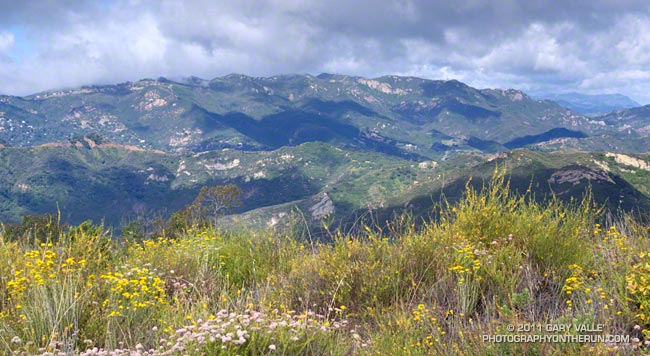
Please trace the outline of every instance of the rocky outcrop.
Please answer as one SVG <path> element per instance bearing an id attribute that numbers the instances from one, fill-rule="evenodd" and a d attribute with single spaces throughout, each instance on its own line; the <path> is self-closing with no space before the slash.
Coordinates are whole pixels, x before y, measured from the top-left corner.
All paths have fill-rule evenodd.
<path id="1" fill-rule="evenodd" d="M 613 157 L 617 163 L 624 165 L 630 166 L 644 170 L 650 171 L 650 164 L 643 160 L 630 156 L 624 154 L 610 153 L 609 152 L 605 155 L 608 157 Z"/>
<path id="2" fill-rule="evenodd" d="M 603 171 L 586 168 L 571 168 L 569 169 L 563 169 L 552 174 L 548 181 L 552 184 L 561 184 L 570 183 L 577 186 L 583 180 L 600 182 L 604 181 L 612 184 L 616 184 L 607 173 Z"/>
<path id="3" fill-rule="evenodd" d="M 308 209 L 311 213 L 311 215 L 314 220 L 319 220 L 331 214 L 334 214 L 336 209 L 330 197 L 325 192 L 320 201 Z"/>

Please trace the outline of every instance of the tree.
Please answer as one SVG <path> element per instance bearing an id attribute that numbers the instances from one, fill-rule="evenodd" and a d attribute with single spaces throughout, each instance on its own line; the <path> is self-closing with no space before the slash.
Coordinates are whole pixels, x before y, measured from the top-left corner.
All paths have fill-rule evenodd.
<path id="1" fill-rule="evenodd" d="M 225 214 L 242 205 L 241 196 L 242 192 L 235 184 L 225 185 L 226 186 L 219 185 L 211 187 L 203 186 L 192 204 L 198 211 L 201 218 L 209 221 L 211 220 L 213 226 L 215 226 L 220 215 Z"/>
<path id="2" fill-rule="evenodd" d="M 135 212 L 124 217 L 120 225 L 122 234 L 123 236 L 138 239 L 150 238 L 153 235 L 160 235 L 165 228 L 166 220 L 163 218 L 164 214 L 164 209 L 156 210 L 154 208 L 138 207 Z"/>
<path id="3" fill-rule="evenodd" d="M 233 209 L 242 206 L 241 196 L 242 192 L 234 183 L 229 185 L 204 186 L 200 189 L 199 193 L 192 203 L 185 208 L 173 213 L 168 223 L 168 231 L 172 233 L 184 230 L 191 227 L 203 227 L 211 225 L 216 226 L 219 217 L 228 213 Z"/>

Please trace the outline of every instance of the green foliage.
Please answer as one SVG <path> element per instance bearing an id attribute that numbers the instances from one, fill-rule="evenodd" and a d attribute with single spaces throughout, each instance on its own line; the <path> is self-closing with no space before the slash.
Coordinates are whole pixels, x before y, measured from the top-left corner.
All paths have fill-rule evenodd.
<path id="1" fill-rule="evenodd" d="M 513 293 L 512 298 L 513 306 L 519 309 L 524 309 L 530 305 L 534 300 L 531 295 L 530 291 L 527 287 L 520 293 Z"/>
<path id="2" fill-rule="evenodd" d="M 637 311 L 635 315 L 641 324 L 650 327 L 650 257 L 649 252 L 640 252 L 635 258 L 635 263 L 631 266 L 629 274 L 626 277 L 627 288 L 629 292 L 631 301 L 633 302 Z M 650 330 L 646 330 L 649 334 L 650 337 Z"/>

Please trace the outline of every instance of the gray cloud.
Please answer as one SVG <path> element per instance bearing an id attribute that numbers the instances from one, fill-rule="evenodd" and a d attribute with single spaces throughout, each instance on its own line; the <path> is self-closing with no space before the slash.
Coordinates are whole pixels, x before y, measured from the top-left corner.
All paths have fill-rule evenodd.
<path id="1" fill-rule="evenodd" d="M 514 87 L 536 92 L 547 91 L 620 92 L 646 103 L 650 101 L 650 10 L 646 1 L 618 0 L 555 2 L 537 0 L 385 1 L 357 0 L 317 2 L 299 0 L 237 1 L 129 1 L 111 2 L 52 0 L 0 3 L 0 93 L 26 94 L 48 89 L 98 83 L 109 83 L 158 76 L 180 77 L 193 75 L 209 78 L 235 72 L 256 75 L 333 72 L 367 76 L 398 74 L 421 76 L 436 79 L 458 79 L 478 87 Z"/>

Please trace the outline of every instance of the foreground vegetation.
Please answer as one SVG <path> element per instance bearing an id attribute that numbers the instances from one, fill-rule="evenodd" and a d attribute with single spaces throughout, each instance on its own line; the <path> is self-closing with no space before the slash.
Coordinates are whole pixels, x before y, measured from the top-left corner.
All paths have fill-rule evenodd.
<path id="1" fill-rule="evenodd" d="M 341 355 L 428 354 L 469 355 L 624 354 L 645 352 L 650 341 L 650 244 L 648 228 L 628 217 L 609 222 L 587 194 L 584 201 L 566 204 L 554 199 L 542 205 L 529 196 L 513 196 L 502 175 L 496 175 L 488 186 L 477 192 L 469 184 L 462 201 L 437 208 L 437 221 L 417 224 L 405 216 L 382 228 L 367 226 L 353 233 L 332 232 L 330 242 L 316 242 L 288 231 L 250 231 L 225 233 L 210 228 L 188 229 L 182 236 L 173 238 L 163 234 L 150 239 L 113 239 L 100 227 L 86 224 L 57 231 L 43 239 L 31 238 L 28 231 L 19 240 L 7 234 L 0 236 L 0 351 L 4 354 L 134 354 L 195 355 L 322 354 Z M 600 334 L 629 336 L 629 343 L 498 343 L 484 340 L 486 335 L 555 334 L 566 332 L 544 330 L 547 325 L 598 325 Z M 569 334 L 586 334 L 573 328 Z"/>

